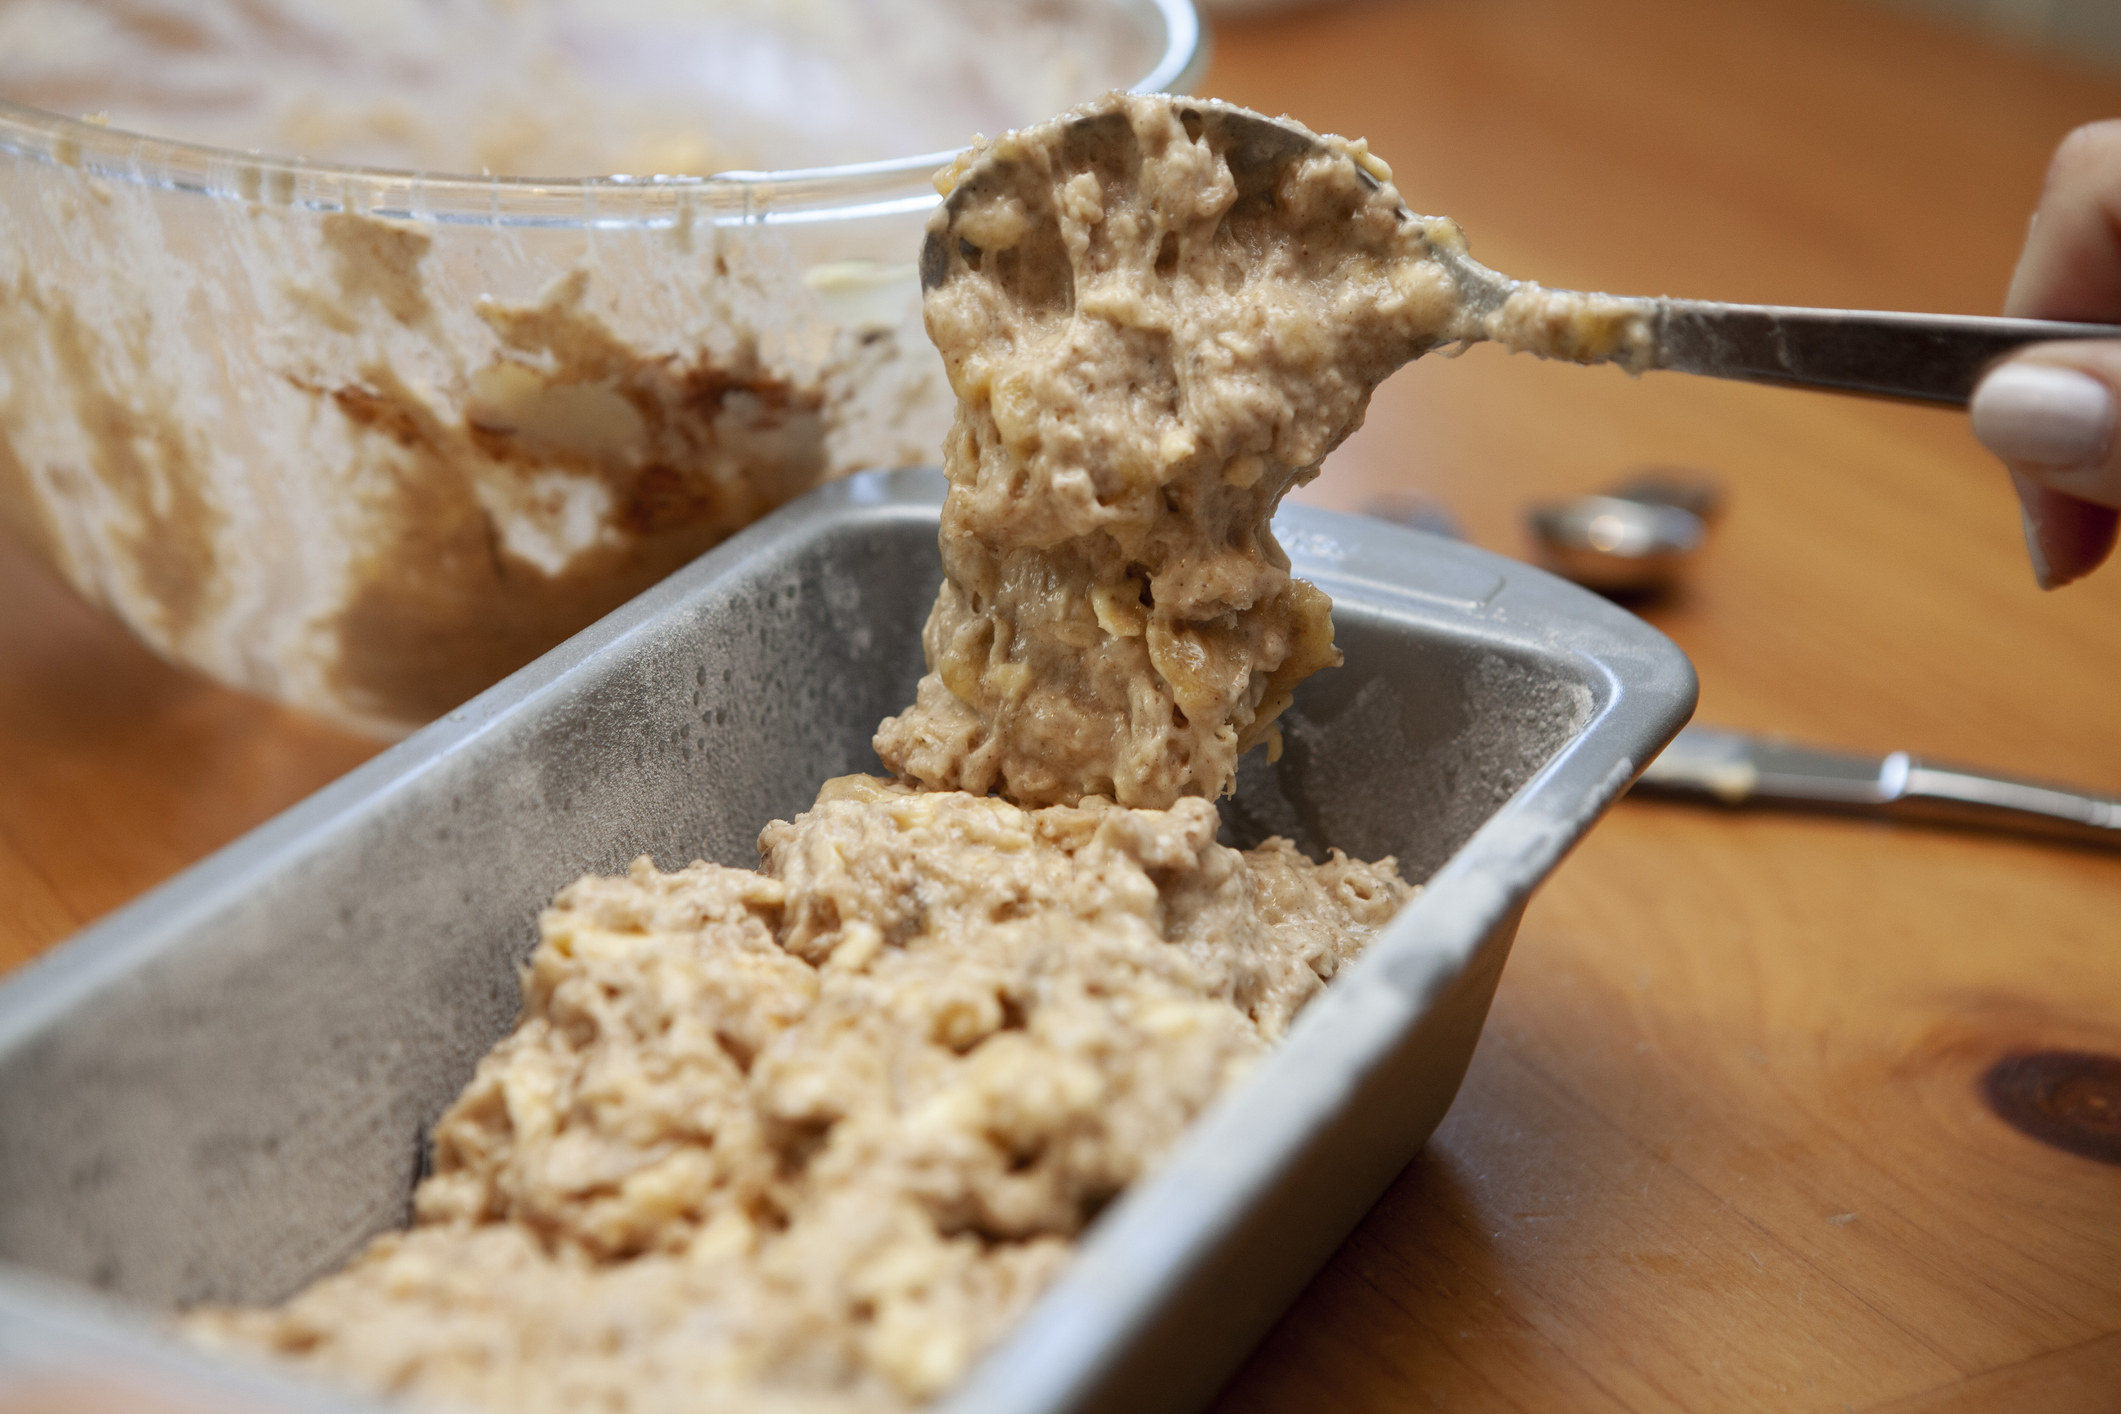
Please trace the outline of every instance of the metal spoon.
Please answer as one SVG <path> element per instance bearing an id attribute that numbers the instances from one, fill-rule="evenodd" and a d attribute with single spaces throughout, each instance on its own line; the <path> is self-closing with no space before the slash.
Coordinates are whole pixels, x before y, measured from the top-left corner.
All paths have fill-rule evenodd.
<path id="1" fill-rule="evenodd" d="M 1628 360 L 1637 370 L 1664 369 L 1708 376 L 1964 406 L 1987 364 L 2022 345 L 2059 339 L 2121 338 L 2121 326 L 1976 316 L 1822 309 L 1641 297 L 1619 297 L 1641 316 L 1647 338 Z M 1169 97 L 1195 137 L 1221 149 L 1241 192 L 1270 194 L 1291 163 L 1318 157 L 1347 163 L 1373 188 L 1378 181 L 1341 151 L 1301 126 L 1218 101 Z M 991 148 L 970 161 L 929 229 L 920 262 L 923 288 L 939 286 L 979 253 L 955 226 L 972 196 L 1010 183 L 1012 159 Z M 1439 242 L 1424 253 L 1448 272 L 1466 309 L 1477 317 L 1496 312 L 1524 283 L 1497 272 Z M 1124 114 L 1110 111 L 1070 120 L 1068 135 L 1091 145 L 1119 136 L 1128 123 Z M 1051 263 L 1046 288 L 1065 289 L 1067 253 L 1057 238 L 1020 247 L 1018 257 Z M 1402 204 L 1401 220 L 1416 219 Z"/>
<path id="2" fill-rule="evenodd" d="M 1905 752 L 1863 755 L 1697 725 L 1685 728 L 1634 784 L 1634 792 L 1733 807 L 1763 805 L 1881 815 L 1889 818 L 2036 835 L 2121 850 L 2121 799 L 2059 785 L 1927 761 Z"/>
<path id="3" fill-rule="evenodd" d="M 1564 577 L 1609 595 L 1645 595 L 1670 588 L 1687 562 L 1702 546 L 1722 511 L 1723 493 L 1714 481 L 1690 469 L 1673 467 L 1645 471 L 1607 492 L 1532 507 L 1526 519 L 1543 563 Z"/>
<path id="4" fill-rule="evenodd" d="M 1649 503 L 1613 495 L 1583 495 L 1558 503 L 1536 507 L 1527 515 L 1530 527 L 1547 566 L 1572 581 L 1610 594 L 1642 593 L 1670 586 L 1684 562 L 1702 545 L 1708 527 L 1700 517 L 1671 505 Z"/>

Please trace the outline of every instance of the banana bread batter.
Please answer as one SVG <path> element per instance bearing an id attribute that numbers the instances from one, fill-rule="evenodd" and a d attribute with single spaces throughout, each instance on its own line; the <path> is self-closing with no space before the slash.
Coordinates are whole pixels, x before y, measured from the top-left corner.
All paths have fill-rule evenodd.
<path id="1" fill-rule="evenodd" d="M 1193 1117 L 1278 1037 L 1296 1011 L 1383 925 L 1409 892 L 1390 863 L 1312 862 L 1280 840 L 1243 854 L 1215 843 L 1216 811 L 1199 797 L 1153 812 L 1097 800 L 1033 811 L 999 800 L 850 776 L 827 784 L 811 812 L 765 829 L 758 873 L 702 863 L 667 874 L 640 860 L 625 879 L 583 878 L 549 908 L 523 981 L 524 1015 L 433 1132 L 433 1173 L 416 1189 L 414 1228 L 380 1238 L 349 1267 L 274 1310 L 193 1313 L 189 1329 L 214 1344 L 266 1348 L 379 1391 L 511 1411 L 898 1411 L 943 1391 L 1008 1328 L 1056 1272 L 1084 1224 L 1169 1148 Z"/>

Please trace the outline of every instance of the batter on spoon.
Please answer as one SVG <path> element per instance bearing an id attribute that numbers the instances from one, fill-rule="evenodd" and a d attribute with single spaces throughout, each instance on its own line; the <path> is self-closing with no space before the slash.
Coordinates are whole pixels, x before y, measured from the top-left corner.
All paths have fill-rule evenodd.
<path id="1" fill-rule="evenodd" d="M 923 636 L 929 667 L 914 707 L 881 726 L 876 749 L 902 779 L 1035 804 L 1072 803 L 1091 794 L 1150 809 L 1231 789 L 1238 755 L 1261 743 L 1278 755 L 1277 720 L 1301 679 L 1337 661 L 1326 596 L 1292 577 L 1268 524 L 1279 501 L 1359 425 L 1373 388 L 1421 352 L 1476 337 L 1577 361 L 1632 361 L 1646 335 L 1621 302 L 1519 283 L 1497 308 L 1470 307 L 1444 261 L 1465 246 L 1455 223 L 1407 214 L 1384 166 L 1363 144 L 1327 136 L 1277 165 L 1231 157 L 1268 126 L 1240 109 L 1160 95 L 1111 95 L 1058 120 L 977 146 L 937 180 L 947 195 L 924 252 L 925 318 L 958 400 L 943 460 L 950 482 L 941 538 L 946 578 Z"/>

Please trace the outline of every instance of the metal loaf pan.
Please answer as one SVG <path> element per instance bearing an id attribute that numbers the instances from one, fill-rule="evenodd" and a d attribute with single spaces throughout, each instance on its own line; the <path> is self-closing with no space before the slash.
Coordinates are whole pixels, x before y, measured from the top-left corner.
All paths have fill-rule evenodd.
<path id="1" fill-rule="evenodd" d="M 271 1301 L 342 1263 L 373 1233 L 405 1220 L 427 1128 L 516 1016 L 516 978 L 542 904 L 583 871 L 616 871 L 644 851 L 668 868 L 699 857 L 750 866 L 761 825 L 804 809 L 824 777 L 875 767 L 868 741 L 878 720 L 909 702 L 921 664 L 918 632 L 937 583 L 938 475 L 914 472 L 860 476 L 812 495 L 739 536 L 446 718 L 91 929 L 0 988 L 0 1385 L 10 1378 L 191 1381 L 212 1407 L 358 1409 L 359 1399 L 210 1362 L 160 1338 L 154 1313 L 200 1299 Z M 1394 853 L 1425 891 L 1301 1018 L 1281 1048 L 1204 1118 L 1162 1170 L 1102 1215 L 1065 1278 L 945 1406 L 969 1414 L 1186 1409 L 1206 1399 L 1438 1124 L 1464 1074 L 1524 905 L 1535 887 L 1681 724 L 1695 700 L 1692 668 L 1667 639 L 1600 599 L 1514 561 L 1379 522 L 1290 507 L 1277 526 L 1298 571 L 1331 593 L 1346 663 L 1301 690 L 1277 767 L 1249 760 L 1225 822 L 1238 843 L 1274 832 L 1368 857 Z"/>

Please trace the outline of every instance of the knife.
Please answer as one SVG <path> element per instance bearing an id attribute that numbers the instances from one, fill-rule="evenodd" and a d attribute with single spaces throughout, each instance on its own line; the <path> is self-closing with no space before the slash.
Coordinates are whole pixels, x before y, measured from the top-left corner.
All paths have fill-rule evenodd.
<path id="1" fill-rule="evenodd" d="M 1765 805 L 1860 813 L 1919 822 L 2008 831 L 2121 849 L 2121 799 L 2082 792 L 2052 784 L 1926 761 L 1902 750 L 1879 756 L 1848 753 L 1713 727 L 1689 726 L 1647 767 L 1633 789 L 1640 794 L 1717 803 L 1731 807 Z"/>

